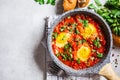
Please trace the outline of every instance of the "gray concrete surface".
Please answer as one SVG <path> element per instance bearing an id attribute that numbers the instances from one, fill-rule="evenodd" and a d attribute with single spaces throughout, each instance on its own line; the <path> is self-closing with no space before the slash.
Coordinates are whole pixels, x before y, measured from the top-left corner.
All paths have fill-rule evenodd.
<path id="1" fill-rule="evenodd" d="M 44 78 L 45 61 L 44 57 L 45 57 L 44 49 L 41 45 L 40 42 L 43 36 L 44 32 L 44 23 L 45 23 L 44 19 L 46 16 L 53 15 L 57 13 L 56 10 L 57 10 L 56 7 L 49 5 L 43 5 L 41 6 L 38 4 L 33 0 L 0 0 L 0 80 L 43 80 Z"/>

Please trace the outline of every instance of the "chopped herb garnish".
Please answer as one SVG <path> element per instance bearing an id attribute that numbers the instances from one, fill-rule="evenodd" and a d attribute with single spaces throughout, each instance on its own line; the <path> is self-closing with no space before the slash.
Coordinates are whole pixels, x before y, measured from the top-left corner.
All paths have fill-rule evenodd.
<path id="1" fill-rule="evenodd" d="M 87 41 L 85 39 L 81 39 L 83 40 L 80 40 L 80 44 L 82 44 Z"/>
<path id="2" fill-rule="evenodd" d="M 56 56 L 59 57 L 60 55 L 60 53 L 57 53 Z"/>
<path id="3" fill-rule="evenodd" d="M 75 33 L 78 34 L 80 33 L 78 29 L 76 27 L 75 29 Z"/>
<path id="4" fill-rule="evenodd" d="M 75 28 L 77 25 L 76 23 L 73 23 L 72 26 L 73 27 Z"/>
<path id="5" fill-rule="evenodd" d="M 70 48 L 71 48 L 71 44 L 69 43 L 65 45 L 64 48 L 66 50 Z"/>
<path id="6" fill-rule="evenodd" d="M 60 28 L 60 30 L 61 32 L 65 30 L 66 28 L 66 26 L 64 26 Z"/>
<path id="7" fill-rule="evenodd" d="M 72 60 L 72 54 L 70 53 L 71 54 L 64 53 L 62 54 L 61 55 L 64 61 L 65 59 L 65 61 L 68 60 Z"/>
<path id="8" fill-rule="evenodd" d="M 72 16 L 68 16 L 68 19 L 72 18 L 70 17 Z"/>
<path id="9" fill-rule="evenodd" d="M 65 50 L 69 48 L 69 45 L 67 43 L 64 47 Z"/>
<path id="10" fill-rule="evenodd" d="M 64 58 L 62 59 L 66 61 L 67 59 L 67 58 L 66 54 L 62 54 L 60 55 Z"/>
<path id="11" fill-rule="evenodd" d="M 68 60 L 72 60 L 72 54 L 70 53 L 68 57 Z"/>
<path id="12" fill-rule="evenodd" d="M 97 56 L 98 58 L 102 58 L 103 57 L 103 53 L 99 53 L 98 51 Z"/>
<path id="13" fill-rule="evenodd" d="M 55 39 L 57 38 L 58 34 L 59 33 L 53 32 L 52 38 Z"/>
<path id="14" fill-rule="evenodd" d="M 88 25 L 88 20 L 84 20 L 84 27 L 87 27 Z"/>
<path id="15" fill-rule="evenodd" d="M 71 59 L 73 57 L 71 52 L 70 55 Z"/>
<path id="16" fill-rule="evenodd" d="M 84 24 L 83 27 L 87 27 L 88 26 L 88 22 L 90 21 L 87 20 L 80 20 L 80 22 Z"/>
<path id="17" fill-rule="evenodd" d="M 79 65 L 80 63 L 80 59 L 78 57 L 77 62 Z"/>
<path id="18" fill-rule="evenodd" d="M 67 27 L 67 28 L 71 33 L 73 30 L 73 28 Z"/>
<path id="19" fill-rule="evenodd" d="M 71 53 L 72 52 L 72 48 L 69 48 L 69 52 Z"/>
<path id="20" fill-rule="evenodd" d="M 93 41 L 94 45 L 98 48 L 100 48 L 101 47 L 100 40 L 99 38 L 95 38 L 97 39 Z"/>

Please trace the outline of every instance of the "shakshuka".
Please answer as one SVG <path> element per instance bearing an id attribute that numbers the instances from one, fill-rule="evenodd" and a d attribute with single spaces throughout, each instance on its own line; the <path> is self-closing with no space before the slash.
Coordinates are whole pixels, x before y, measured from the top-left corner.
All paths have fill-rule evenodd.
<path id="1" fill-rule="evenodd" d="M 60 22 L 55 27 L 52 34 L 52 48 L 55 56 L 62 62 L 66 65 L 76 70 L 88 68 L 93 66 L 101 60 L 104 56 L 106 49 L 105 50 L 106 42 L 104 35 L 101 30 L 100 24 L 93 18 L 92 17 L 81 14 L 76 14 L 78 15 L 69 16 L 65 18 Z"/>

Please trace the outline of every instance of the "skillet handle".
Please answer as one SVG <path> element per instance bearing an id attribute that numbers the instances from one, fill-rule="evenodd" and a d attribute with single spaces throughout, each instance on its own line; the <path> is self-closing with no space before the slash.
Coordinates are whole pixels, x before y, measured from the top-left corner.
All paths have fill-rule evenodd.
<path id="1" fill-rule="evenodd" d="M 120 80 L 120 78 L 114 71 L 110 63 L 109 63 L 104 66 L 102 68 L 99 72 L 99 75 L 106 77 L 108 80 Z"/>

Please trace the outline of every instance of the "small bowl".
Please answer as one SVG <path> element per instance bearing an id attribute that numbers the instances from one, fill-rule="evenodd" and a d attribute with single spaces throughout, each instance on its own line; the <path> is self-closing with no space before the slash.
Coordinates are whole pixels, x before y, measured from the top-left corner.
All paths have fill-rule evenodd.
<path id="1" fill-rule="evenodd" d="M 67 72 L 65 73 L 68 73 L 70 75 L 80 75 L 92 73 L 97 74 L 99 71 L 105 64 L 110 62 L 110 54 L 112 47 L 113 43 L 112 38 L 112 34 L 110 28 L 103 18 L 101 17 L 96 13 L 92 11 L 88 10 L 74 9 L 76 10 L 67 11 L 69 12 L 64 13 L 58 17 L 58 18 L 54 20 L 53 24 L 51 24 L 51 28 L 49 29 L 47 41 L 48 50 L 51 56 L 51 57 L 56 64 L 61 68 Z M 82 14 L 90 16 L 96 20 L 101 26 L 100 26 L 103 33 L 105 37 L 106 41 L 106 51 L 104 56 L 98 63 L 93 66 L 89 68 L 84 69 L 76 70 L 66 65 L 59 60 L 54 54 L 52 47 L 52 34 L 54 29 L 57 24 L 65 18 L 72 15 L 76 15 L 77 14 Z"/>

